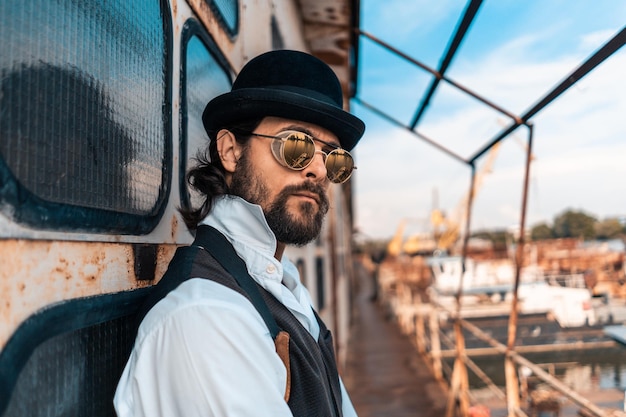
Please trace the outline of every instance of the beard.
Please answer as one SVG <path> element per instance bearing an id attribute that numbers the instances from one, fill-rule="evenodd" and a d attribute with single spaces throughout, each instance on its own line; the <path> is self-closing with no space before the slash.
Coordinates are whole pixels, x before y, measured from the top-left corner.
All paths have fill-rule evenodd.
<path id="1" fill-rule="evenodd" d="M 229 193 L 241 197 L 250 203 L 260 205 L 262 209 L 268 225 L 279 242 L 299 246 L 303 246 L 317 238 L 320 234 L 324 218 L 329 209 L 329 200 L 324 187 L 319 184 L 308 181 L 298 185 L 291 185 L 284 188 L 270 201 L 270 194 L 267 185 L 262 178 L 254 174 L 254 170 L 245 153 L 238 159 L 237 168 L 233 174 Z M 300 202 L 297 207 L 298 213 L 289 212 L 287 203 L 290 196 L 301 191 L 305 191 L 316 194 L 318 201 L 317 205 L 307 201 Z"/>

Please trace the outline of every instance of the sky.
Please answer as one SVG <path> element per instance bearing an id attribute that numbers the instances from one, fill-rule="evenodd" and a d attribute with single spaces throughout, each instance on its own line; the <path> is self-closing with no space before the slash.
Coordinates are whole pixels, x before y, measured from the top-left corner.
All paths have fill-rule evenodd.
<path id="1" fill-rule="evenodd" d="M 405 235 L 432 231 L 430 216 L 434 208 L 441 210 L 452 219 L 462 219 L 462 202 L 468 191 L 471 177 L 470 167 L 438 149 L 404 127 L 410 123 L 432 78 L 430 74 L 366 38 L 360 37 L 357 99 L 351 101 L 351 111 L 366 122 L 366 133 L 354 153 L 358 168 L 354 177 L 355 227 L 364 239 L 384 239 L 392 236 L 401 222 L 406 221 Z M 626 2 L 618 0 L 575 1 L 564 0 L 485 0 L 445 76 L 515 115 L 522 115 L 626 26 Z M 527 228 L 542 222 L 551 224 L 555 217 L 566 210 L 580 210 L 601 220 L 626 214 L 626 47 L 622 47 L 593 71 L 532 118 L 533 140 L 526 220 Z M 387 0 L 361 0 L 361 29 L 432 69 L 436 70 L 467 4 L 458 0 Z M 498 148 L 477 160 L 476 171 L 482 182 L 475 197 L 471 220 L 472 230 L 507 229 L 519 226 L 529 129 L 522 126 L 504 140 Z M 415 130 L 468 160 L 512 122 L 506 115 L 494 110 L 446 83 L 441 83 Z M 372 111 L 364 103 L 373 106 L 402 124 L 393 123 Z"/>

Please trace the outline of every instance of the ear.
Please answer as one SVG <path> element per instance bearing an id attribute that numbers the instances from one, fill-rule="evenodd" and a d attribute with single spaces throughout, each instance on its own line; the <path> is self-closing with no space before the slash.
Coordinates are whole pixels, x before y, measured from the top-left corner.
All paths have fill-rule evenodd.
<path id="1" fill-rule="evenodd" d="M 227 175 L 234 172 L 240 155 L 241 149 L 240 145 L 237 142 L 234 134 L 228 130 L 223 129 L 218 132 L 217 139 L 217 149 L 219 157 Z"/>

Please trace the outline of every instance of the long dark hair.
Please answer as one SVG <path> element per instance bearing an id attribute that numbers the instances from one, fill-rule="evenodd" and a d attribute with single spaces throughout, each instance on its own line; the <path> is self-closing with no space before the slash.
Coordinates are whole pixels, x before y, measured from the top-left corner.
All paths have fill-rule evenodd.
<path id="1" fill-rule="evenodd" d="M 209 134 L 210 140 L 208 147 L 198 152 L 195 158 L 196 165 L 189 170 L 186 175 L 186 181 L 192 189 L 196 190 L 202 195 L 204 199 L 201 205 L 197 208 L 191 207 L 180 207 L 179 210 L 187 227 L 191 230 L 195 230 L 199 222 L 205 218 L 211 211 L 215 198 L 222 195 L 229 194 L 229 188 L 226 182 L 225 171 L 217 150 L 217 132 L 222 129 L 226 129 L 234 133 L 237 141 L 240 145 L 244 146 L 251 137 L 237 132 L 253 132 L 257 127 L 261 123 L 262 119 L 255 119 L 225 126 Z"/>

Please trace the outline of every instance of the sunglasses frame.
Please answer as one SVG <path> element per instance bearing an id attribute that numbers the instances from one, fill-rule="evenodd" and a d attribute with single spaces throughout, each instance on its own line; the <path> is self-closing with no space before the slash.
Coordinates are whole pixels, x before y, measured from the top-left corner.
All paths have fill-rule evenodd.
<path id="1" fill-rule="evenodd" d="M 297 136 L 301 141 L 303 136 L 306 141 L 310 141 L 313 145 L 314 153 L 320 153 L 324 155 L 324 161 L 327 171 L 327 178 L 332 182 L 336 184 L 341 184 L 346 182 L 352 175 L 353 171 L 358 168 L 354 164 L 354 159 L 350 152 L 337 145 L 324 141 L 304 132 L 293 130 L 285 130 L 274 136 L 270 135 L 261 134 L 254 132 L 245 132 L 244 134 L 257 137 L 273 139 L 274 141 L 271 147 L 272 153 L 277 161 L 283 166 L 293 170 L 299 171 L 307 168 L 313 161 L 313 156 L 306 164 L 299 166 L 293 166 L 287 163 L 284 153 L 284 149 L 285 145 L 291 136 Z M 348 155 L 352 162 L 352 166 L 350 172 L 345 179 L 338 181 L 336 180 L 342 172 L 336 173 L 331 177 L 331 171 L 327 165 L 328 157 L 334 153 L 337 155 Z M 317 141 L 334 149 L 328 153 L 322 150 L 315 149 L 315 141 Z M 273 145 L 278 143 L 278 146 Z"/>

